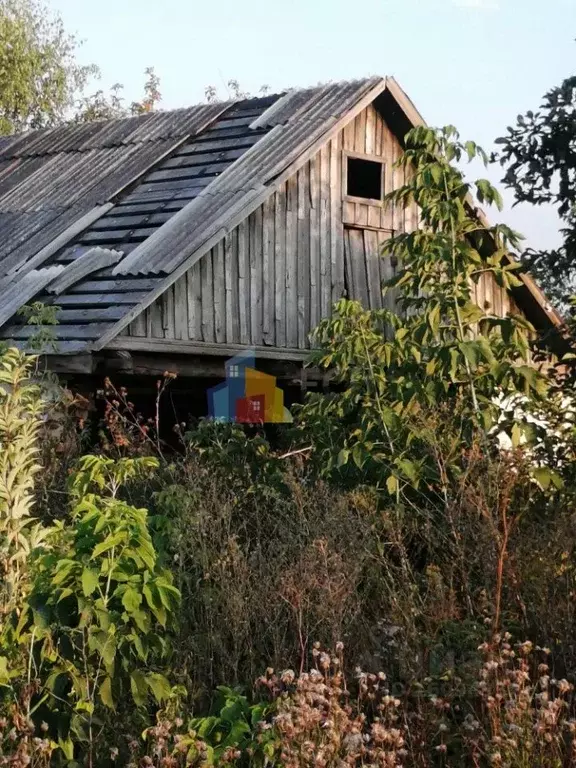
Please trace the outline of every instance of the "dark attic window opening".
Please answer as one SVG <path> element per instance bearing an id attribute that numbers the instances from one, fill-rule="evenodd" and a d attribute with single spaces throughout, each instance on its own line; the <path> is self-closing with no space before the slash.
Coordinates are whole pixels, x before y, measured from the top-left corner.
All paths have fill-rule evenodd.
<path id="1" fill-rule="evenodd" d="M 346 194 L 350 197 L 361 198 L 371 200 L 382 201 L 383 185 L 383 163 L 375 161 L 352 157 L 347 157 L 347 187 Z"/>

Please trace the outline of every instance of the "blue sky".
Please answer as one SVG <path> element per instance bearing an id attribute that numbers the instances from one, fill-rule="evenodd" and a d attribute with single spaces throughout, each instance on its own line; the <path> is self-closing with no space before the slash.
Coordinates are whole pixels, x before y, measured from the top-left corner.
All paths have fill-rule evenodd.
<path id="1" fill-rule="evenodd" d="M 501 134 L 519 112 L 537 108 L 545 91 L 576 71 L 576 0 L 335 0 L 293 0 L 281 3 L 265 0 L 47 0 L 62 15 L 67 29 L 85 41 L 79 54 L 82 61 L 100 66 L 103 87 L 123 82 L 127 101 L 140 97 L 145 66 L 153 65 L 160 77 L 164 108 L 183 106 L 203 100 L 204 88 L 214 84 L 224 97 L 226 80 L 236 78 L 244 90 L 256 92 L 263 83 L 275 90 L 373 74 L 393 74 L 431 125 L 455 124 L 466 139 L 472 138 L 490 149 L 494 138 Z M 501 217 L 527 235 L 530 246 L 551 246 L 558 241 L 556 218 L 551 210 L 509 207 Z M 497 168 L 487 174 L 495 181 L 501 176 Z"/>

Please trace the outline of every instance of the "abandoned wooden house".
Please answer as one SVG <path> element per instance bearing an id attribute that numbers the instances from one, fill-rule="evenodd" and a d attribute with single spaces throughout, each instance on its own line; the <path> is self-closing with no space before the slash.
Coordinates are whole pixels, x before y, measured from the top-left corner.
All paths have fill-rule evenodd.
<path id="1" fill-rule="evenodd" d="M 381 281 L 394 273 L 394 263 L 379 254 L 382 243 L 394 233 L 417 226 L 417 211 L 383 206 L 383 195 L 403 182 L 402 173 L 393 167 L 408 129 L 424 120 L 393 78 L 376 77 L 232 102 L 204 105 L 119 120 L 70 125 L 0 139 L 0 336 L 21 345 L 38 331 L 17 313 L 22 306 L 37 301 L 57 306 L 56 347 L 49 356 L 50 365 L 59 372 L 94 382 L 111 373 L 135 377 L 157 376 L 167 369 L 178 373 L 183 387 L 223 378 L 226 359 L 249 346 L 255 350 L 258 366 L 278 376 L 280 385 L 316 385 L 302 373 L 310 345 L 309 334 L 342 295 L 357 298 L 370 307 L 382 307 Z M 508 293 L 487 279 L 477 285 L 477 300 L 498 315 L 520 310 L 540 329 L 558 324 L 559 319 L 529 277 L 522 275 L 522 286 Z M 189 408 L 201 414 L 206 402 L 197 386 Z"/>

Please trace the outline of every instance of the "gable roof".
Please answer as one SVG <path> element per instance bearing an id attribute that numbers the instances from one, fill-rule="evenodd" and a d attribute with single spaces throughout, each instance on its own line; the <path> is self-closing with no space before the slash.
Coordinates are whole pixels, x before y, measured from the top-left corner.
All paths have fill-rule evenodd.
<path id="1" fill-rule="evenodd" d="M 0 139 L 0 323 L 31 298 L 62 306 L 55 329 L 60 354 L 102 348 L 220 239 L 254 211 L 283 182 L 358 113 L 379 96 L 387 101 L 387 117 L 400 136 L 423 119 L 392 78 L 374 78 L 289 91 L 283 94 L 89 124 L 71 125 Z M 0 335 L 21 342 L 36 332 L 12 317 Z M 555 316 L 539 293 L 544 312 L 554 324 Z M 536 297 L 536 286 L 528 286 L 529 295 Z M 54 286 L 61 289 L 53 302 Z"/>

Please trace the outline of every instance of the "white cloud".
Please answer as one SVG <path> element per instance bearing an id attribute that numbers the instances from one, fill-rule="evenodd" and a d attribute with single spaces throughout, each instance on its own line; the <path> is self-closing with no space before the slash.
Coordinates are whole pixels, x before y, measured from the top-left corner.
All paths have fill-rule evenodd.
<path id="1" fill-rule="evenodd" d="M 499 10 L 499 4 L 498 0 L 453 0 L 453 4 L 459 7 L 484 11 L 487 10 Z"/>

